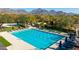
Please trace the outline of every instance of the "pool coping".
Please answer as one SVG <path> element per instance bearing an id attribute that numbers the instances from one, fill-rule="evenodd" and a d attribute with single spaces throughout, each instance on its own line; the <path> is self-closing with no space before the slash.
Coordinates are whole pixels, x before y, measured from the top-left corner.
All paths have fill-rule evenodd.
<path id="1" fill-rule="evenodd" d="M 22 29 L 18 31 L 12 31 L 14 32 L 25 31 L 23 30 L 34 29 L 39 30 L 43 32 L 46 32 L 52 34 L 56 34 L 62 36 L 64 36 L 62 39 L 58 40 L 53 44 L 51 45 L 47 48 L 45 50 L 49 48 L 50 47 L 52 47 L 56 45 L 61 41 L 64 41 L 65 36 L 57 33 L 51 32 L 50 33 L 47 29 L 47 31 L 43 30 L 40 29 L 35 27 L 33 27 L 26 29 L 27 28 L 23 29 Z M 12 33 L 12 32 L 11 31 L 11 33 Z M 21 39 L 20 38 L 20 40 L 21 40 Z M 23 41 L 23 40 L 22 39 L 22 41 Z M 26 43 L 27 43 L 27 42 L 26 41 Z"/>
<path id="2" fill-rule="evenodd" d="M 53 34 L 52 33 L 63 36 L 65 36 L 57 33 L 47 31 L 49 30 L 45 31 L 47 30 L 42 30 L 38 28 L 34 27 L 29 27 L 31 28 L 26 28 L 14 31 L 8 32 L 7 33 L 15 37 L 16 37 L 16 40 L 19 39 L 19 41 L 22 41 L 18 43 L 21 44 L 21 43 L 24 44 L 26 47 L 27 45 L 28 44 L 32 46 L 32 49 L 16 49 L 18 48 L 14 49 L 10 48 L 10 46 L 6 48 L 8 48 L 8 50 L 37 50 L 36 47 L 35 47 L 30 44 L 26 42 L 25 42 L 22 40 L 11 34 L 13 33 L 11 32 L 16 32 L 26 30 L 30 29 L 34 29 L 39 30 L 45 32 Z M 64 38 L 66 37 L 63 38 L 59 40 L 55 43 L 51 45 L 46 49 L 44 50 L 50 50 L 49 47 L 53 47 L 53 46 L 57 45 L 58 42 L 62 40 L 64 41 Z M 2 36 L 5 38 L 3 34 Z M 7 38 L 6 40 L 8 40 Z M 12 44 L 14 44 L 13 42 Z M 24 43 L 22 43 L 22 42 L 23 42 Z M 25 44 L 25 43 L 26 43 L 27 44 Z M 11 46 L 12 46 L 12 45 L 11 44 Z"/>

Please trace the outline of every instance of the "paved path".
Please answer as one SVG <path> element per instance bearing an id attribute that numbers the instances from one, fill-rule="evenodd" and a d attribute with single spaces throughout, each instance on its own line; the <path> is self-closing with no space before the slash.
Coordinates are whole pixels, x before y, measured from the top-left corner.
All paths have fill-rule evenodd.
<path id="1" fill-rule="evenodd" d="M 19 39 L 11 34 L 7 32 L 1 32 L 0 35 L 4 37 L 7 41 L 11 43 L 13 45 L 8 46 L 7 49 L 10 50 L 34 50 L 35 48 L 35 47 Z"/>

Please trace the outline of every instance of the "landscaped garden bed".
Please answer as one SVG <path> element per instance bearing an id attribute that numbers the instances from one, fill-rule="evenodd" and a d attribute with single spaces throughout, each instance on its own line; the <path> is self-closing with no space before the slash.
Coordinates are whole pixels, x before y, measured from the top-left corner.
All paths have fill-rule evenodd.
<path id="1" fill-rule="evenodd" d="M 7 40 L 0 36 L 0 42 L 6 47 L 11 45 L 12 44 L 7 41 Z"/>

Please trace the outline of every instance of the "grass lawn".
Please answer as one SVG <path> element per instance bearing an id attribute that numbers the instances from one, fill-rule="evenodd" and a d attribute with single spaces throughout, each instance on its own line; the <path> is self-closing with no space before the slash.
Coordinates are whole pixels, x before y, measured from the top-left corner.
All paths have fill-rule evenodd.
<path id="1" fill-rule="evenodd" d="M 11 45 L 9 42 L 2 37 L 0 35 L 0 42 L 3 43 L 4 46 L 6 47 Z"/>

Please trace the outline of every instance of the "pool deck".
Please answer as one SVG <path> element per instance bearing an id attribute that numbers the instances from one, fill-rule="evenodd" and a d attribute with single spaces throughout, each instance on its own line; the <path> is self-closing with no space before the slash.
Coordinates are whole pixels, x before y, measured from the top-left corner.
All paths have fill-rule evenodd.
<path id="1" fill-rule="evenodd" d="M 30 44 L 25 42 L 11 34 L 11 32 L 0 32 L 0 36 L 4 37 L 7 41 L 11 43 L 13 45 L 8 46 L 7 49 L 10 50 L 37 50 L 36 47 L 35 47 Z M 60 40 L 59 39 L 59 41 L 49 47 L 53 48 L 57 48 L 58 46 L 58 44 Z M 47 48 L 46 50 L 55 50 L 53 49 Z M 34 27 L 31 27 L 28 29 L 32 28 Z M 64 40 L 61 40 L 62 41 L 64 42 Z M 21 30 L 23 30 L 22 28 Z M 19 31 L 18 29 L 17 31 Z M 14 30 L 13 32 L 15 32 Z M 46 32 L 48 32 L 47 30 Z"/>
<path id="2" fill-rule="evenodd" d="M 7 49 L 10 50 L 34 50 L 35 48 L 35 47 L 19 39 L 11 34 L 7 32 L 1 32 L 0 35 L 6 39 L 6 40 L 12 44 L 13 45 L 8 46 Z"/>

